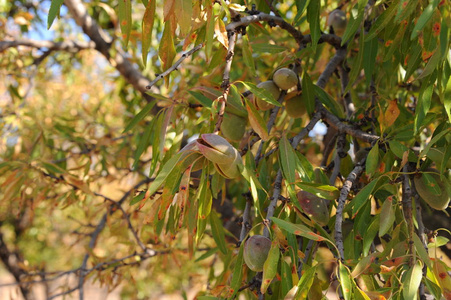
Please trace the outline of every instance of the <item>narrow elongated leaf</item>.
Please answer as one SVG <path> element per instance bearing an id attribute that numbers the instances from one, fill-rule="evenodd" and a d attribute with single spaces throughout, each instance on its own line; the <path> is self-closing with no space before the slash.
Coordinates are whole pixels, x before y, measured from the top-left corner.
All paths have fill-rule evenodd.
<path id="1" fill-rule="evenodd" d="M 378 254 L 373 253 L 368 256 L 361 258 L 353 270 L 350 277 L 355 278 L 359 276 L 371 266 L 371 264 L 375 262 L 377 255 Z"/>
<path id="2" fill-rule="evenodd" d="M 266 125 L 263 119 L 258 112 L 253 103 L 246 99 L 246 108 L 248 112 L 249 121 L 252 128 L 262 139 L 264 141 L 268 140 L 269 137 Z"/>
<path id="3" fill-rule="evenodd" d="M 321 1 L 310 1 L 307 7 L 307 20 L 309 24 L 311 36 L 312 38 L 312 45 L 313 49 L 315 49 L 321 34 L 320 25 L 320 17 Z"/>
<path id="4" fill-rule="evenodd" d="M 378 50 L 378 47 L 379 43 L 377 38 L 374 38 L 370 40 L 366 39 L 365 41 L 364 48 L 363 67 L 365 74 L 367 84 L 369 85 L 371 81 L 373 72 L 376 64 L 376 58 Z"/>
<path id="5" fill-rule="evenodd" d="M 344 114 L 342 106 L 336 100 L 332 98 L 332 96 L 328 94 L 325 90 L 320 87 L 316 85 L 312 86 L 314 87 L 315 94 L 324 105 L 335 115 L 340 118 L 344 118 Z"/>
<path id="6" fill-rule="evenodd" d="M 274 105 L 279 107 L 283 107 L 282 106 L 277 100 L 279 99 L 274 99 L 273 95 L 265 90 L 265 89 L 257 87 L 255 84 L 249 82 L 237 81 L 240 82 L 247 89 L 253 93 L 255 97 L 256 97 Z"/>
<path id="7" fill-rule="evenodd" d="M 296 179 L 295 169 L 296 165 L 296 155 L 291 145 L 284 135 L 279 142 L 279 148 L 280 152 L 279 153 L 281 165 L 285 180 L 287 180 L 290 185 L 294 184 Z"/>
<path id="8" fill-rule="evenodd" d="M 349 269 L 339 261 L 339 279 L 342 290 L 343 296 L 345 300 L 351 300 L 352 298 L 353 286 L 353 282 Z"/>
<path id="9" fill-rule="evenodd" d="M 173 37 L 172 34 L 171 22 L 166 22 L 164 28 L 163 34 L 162 37 L 160 41 L 159 52 L 159 56 L 162 62 L 163 68 L 165 70 L 169 68 L 172 64 L 176 54 Z"/>
<path id="10" fill-rule="evenodd" d="M 370 31 L 366 37 L 365 36 L 366 40 L 369 40 L 375 38 L 378 33 L 380 32 L 392 21 L 396 14 L 398 9 L 400 0 L 394 0 L 382 14 L 378 17 L 376 21 L 372 26 Z"/>
<path id="11" fill-rule="evenodd" d="M 413 241 L 415 246 L 415 250 L 418 254 L 422 261 L 426 264 L 428 268 L 432 269 L 432 262 L 427 251 L 422 243 L 420 239 L 416 233 L 415 232 L 412 238 Z M 429 244 L 428 247 L 430 247 Z"/>
<path id="12" fill-rule="evenodd" d="M 357 78 L 360 73 L 362 66 L 364 54 L 364 48 L 365 44 L 363 41 L 363 36 L 360 40 L 359 45 L 359 51 L 351 69 L 349 76 L 349 82 L 345 90 L 345 94 L 349 92 L 355 82 Z"/>
<path id="13" fill-rule="evenodd" d="M 355 215 L 365 203 L 369 198 L 372 192 L 378 181 L 378 179 L 372 181 L 363 188 L 355 197 L 352 201 L 354 205 L 353 208 L 353 215 Z"/>
<path id="14" fill-rule="evenodd" d="M 389 196 L 384 202 L 382 206 L 380 214 L 383 217 L 380 219 L 379 230 L 379 236 L 381 237 L 388 233 L 389 231 L 392 227 L 395 220 L 395 212 L 393 206 L 393 197 Z"/>
<path id="15" fill-rule="evenodd" d="M 377 167 L 379 164 L 379 147 L 377 143 L 376 143 L 372 148 L 368 154 L 366 161 L 366 173 L 369 174 L 373 174 L 377 168 Z"/>
<path id="16" fill-rule="evenodd" d="M 334 245 L 333 242 L 324 237 L 313 232 L 312 230 L 305 226 L 300 224 L 294 224 L 275 217 L 271 217 L 271 220 L 277 225 L 283 229 L 287 230 L 289 232 L 299 236 L 302 236 L 308 239 L 316 241 L 326 241 L 330 243 L 332 245 Z"/>
<path id="17" fill-rule="evenodd" d="M 123 133 L 124 133 L 132 129 L 146 116 L 147 116 L 156 103 L 156 101 L 152 101 L 147 104 L 146 105 L 132 120 L 130 120 L 123 131 Z"/>
<path id="18" fill-rule="evenodd" d="M 308 293 L 314 281 L 316 273 L 317 268 L 318 264 L 312 267 L 310 267 L 306 264 L 304 264 L 303 268 L 303 272 L 301 277 L 297 285 L 298 286 L 298 290 L 296 294 L 294 299 L 307 299 Z"/>
<path id="19" fill-rule="evenodd" d="M 287 50 L 287 48 L 283 46 L 279 45 L 275 45 L 267 43 L 253 43 L 252 45 L 252 49 L 256 52 L 266 53 L 270 53 L 274 54 L 282 52 Z"/>
<path id="20" fill-rule="evenodd" d="M 131 31 L 132 20 L 131 11 L 131 0 L 119 0 L 118 3 L 118 16 L 123 39 L 126 47 L 128 44 L 129 39 Z"/>
<path id="21" fill-rule="evenodd" d="M 192 1 L 190 0 L 175 0 L 174 5 L 174 11 L 177 21 L 180 26 L 180 33 L 182 37 L 184 37 L 190 32 L 191 28 L 191 19 L 193 12 Z"/>
<path id="22" fill-rule="evenodd" d="M 410 38 L 412 40 L 418 36 L 418 35 L 433 15 L 434 11 L 439 3 L 439 0 L 431 0 L 429 4 L 424 10 L 420 17 L 418 19 L 413 30 Z"/>
<path id="23" fill-rule="evenodd" d="M 357 7 L 357 11 L 355 16 L 351 13 L 351 17 L 342 38 L 342 45 L 343 45 L 349 40 L 354 37 L 355 34 L 357 30 L 362 24 L 363 16 L 364 18 L 365 7 L 368 1 L 369 0 L 359 0 Z M 355 10 L 355 8 L 352 9 Z"/>
<path id="24" fill-rule="evenodd" d="M 233 292 L 231 296 L 230 297 L 232 300 L 237 293 L 241 285 L 243 273 L 242 272 L 244 260 L 243 258 L 244 246 L 245 243 L 241 243 L 241 244 L 237 258 L 235 263 L 234 270 L 232 276 L 231 285 L 230 285 Z"/>
<path id="25" fill-rule="evenodd" d="M 280 257 L 279 243 L 276 240 L 272 242 L 271 247 L 269 251 L 268 256 L 264 264 L 263 269 L 263 275 L 261 289 L 261 294 L 265 294 L 271 282 L 277 273 L 279 259 Z"/>
<path id="26" fill-rule="evenodd" d="M 329 200 L 335 200 L 339 197 L 340 192 L 337 188 L 333 186 L 315 183 L 305 182 L 299 182 L 295 184 L 302 189 L 315 195 L 322 198 Z"/>
<path id="27" fill-rule="evenodd" d="M 51 2 L 48 16 L 47 21 L 47 29 L 50 29 L 51 25 L 53 24 L 54 20 L 59 13 L 61 7 L 64 1 L 65 0 L 51 0 Z"/>
<path id="28" fill-rule="evenodd" d="M 216 212 L 212 212 L 211 214 L 210 212 L 210 223 L 213 237 L 218 247 L 223 254 L 227 254 L 227 248 L 225 240 L 225 234 L 223 225 L 221 221 L 217 215 Z"/>
<path id="29" fill-rule="evenodd" d="M 156 4 L 156 0 L 149 0 L 146 6 L 146 9 L 143 17 L 142 24 L 142 55 L 144 66 L 146 66 L 147 62 L 147 58 L 151 43 L 152 39 L 152 32 L 154 21 Z"/>
<path id="30" fill-rule="evenodd" d="M 306 107 L 309 114 L 313 112 L 315 107 L 315 90 L 314 85 L 310 77 L 306 71 L 305 71 L 301 80 L 302 86 L 303 91 L 302 92 Z"/>
<path id="31" fill-rule="evenodd" d="M 422 276 L 422 267 L 419 261 L 414 266 L 409 269 L 406 274 L 402 280 L 403 288 L 403 295 L 404 299 L 408 299 L 415 300 L 418 298 L 418 289 L 421 282 Z"/>
<path id="32" fill-rule="evenodd" d="M 249 40 L 248 35 L 244 35 L 243 37 L 242 35 L 242 46 L 243 56 L 244 62 L 249 69 L 251 73 L 252 76 L 255 76 L 255 65 L 254 60 L 252 56 L 252 52 L 249 44 Z"/>

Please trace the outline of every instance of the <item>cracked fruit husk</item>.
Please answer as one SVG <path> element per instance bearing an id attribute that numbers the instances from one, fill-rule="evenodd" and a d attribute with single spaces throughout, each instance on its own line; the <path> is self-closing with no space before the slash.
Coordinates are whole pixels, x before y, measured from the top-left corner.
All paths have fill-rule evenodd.
<path id="1" fill-rule="evenodd" d="M 295 72 L 290 69 L 286 68 L 281 68 L 274 73 L 273 78 L 274 83 L 281 89 L 283 90 L 287 90 L 297 85 L 298 81 L 298 78 Z"/>
<path id="2" fill-rule="evenodd" d="M 269 81 L 262 82 L 257 85 L 257 87 L 264 89 L 271 94 L 276 101 L 278 100 L 280 93 L 280 91 L 276 84 L 273 81 L 269 80 Z M 273 108 L 275 106 L 274 105 L 256 97 L 255 98 L 255 106 L 260 110 L 265 111 Z"/>
<path id="3" fill-rule="evenodd" d="M 260 235 L 254 235 L 249 238 L 245 243 L 243 256 L 246 264 L 250 269 L 256 272 L 260 272 L 263 271 L 263 267 L 266 260 L 268 256 L 269 251 L 271 247 L 271 240 L 270 240 L 264 236 Z"/>
<path id="4" fill-rule="evenodd" d="M 245 131 L 247 120 L 246 118 L 242 117 L 236 115 L 231 113 L 225 112 L 224 116 L 223 121 L 221 124 L 221 132 L 225 138 L 226 137 L 228 140 L 235 141 L 240 141 L 243 137 L 245 133 Z"/>
<path id="5" fill-rule="evenodd" d="M 328 201 L 313 194 L 305 191 L 301 191 L 297 193 L 297 197 L 300 205 L 304 212 L 315 222 L 322 226 L 326 226 L 329 221 L 329 216 Z"/>
<path id="6" fill-rule="evenodd" d="M 446 178 L 442 180 L 439 173 L 434 169 L 428 169 L 429 173 L 418 174 L 414 178 L 415 188 L 418 193 L 423 200 L 431 207 L 437 210 L 443 210 L 447 208 L 450 202 L 451 189 L 450 184 Z"/>

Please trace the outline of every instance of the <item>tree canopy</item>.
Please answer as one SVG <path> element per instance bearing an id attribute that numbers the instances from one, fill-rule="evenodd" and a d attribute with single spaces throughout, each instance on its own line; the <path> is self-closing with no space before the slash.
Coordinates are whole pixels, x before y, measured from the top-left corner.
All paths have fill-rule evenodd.
<path id="1" fill-rule="evenodd" d="M 101 286 L 120 295 L 121 299 L 158 299 L 169 294 L 185 299 L 427 299 L 451 299 L 451 255 L 449 205 L 451 194 L 451 4 L 449 0 L 411 1 L 390 0 L 312 1 L 139 0 L 67 0 L 37 1 L 0 1 L 0 129 L 0 259 L 5 272 L 14 278 L 0 287 L 16 289 L 24 299 L 61 299 L 66 296 L 88 300 L 87 286 Z"/>

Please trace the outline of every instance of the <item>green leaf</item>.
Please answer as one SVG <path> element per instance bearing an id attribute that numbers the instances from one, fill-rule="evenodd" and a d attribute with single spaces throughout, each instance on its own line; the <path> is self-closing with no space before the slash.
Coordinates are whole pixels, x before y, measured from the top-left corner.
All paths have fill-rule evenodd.
<path id="1" fill-rule="evenodd" d="M 253 93 L 255 97 L 263 100 L 276 106 L 281 107 L 283 106 L 277 101 L 279 99 L 274 99 L 273 95 L 265 90 L 265 89 L 257 87 L 255 84 L 249 82 L 237 81 L 242 84 L 243 84 L 244 87 Z"/>
<path id="2" fill-rule="evenodd" d="M 353 205 L 353 215 L 355 215 L 365 203 L 369 198 L 372 192 L 378 181 L 378 179 L 375 179 L 365 186 L 355 197 L 352 201 Z"/>
<path id="3" fill-rule="evenodd" d="M 190 32 L 191 28 L 191 19 L 193 12 L 192 0 L 174 0 L 174 11 L 177 21 L 180 26 L 180 33 L 182 37 L 184 37 Z"/>
<path id="4" fill-rule="evenodd" d="M 375 38 L 377 34 L 381 32 L 387 25 L 389 25 L 392 20 L 395 16 L 397 12 L 398 7 L 400 0 L 394 0 L 382 14 L 378 17 L 376 21 L 372 26 L 370 31 L 366 37 L 365 36 L 366 40 L 369 40 Z"/>
<path id="5" fill-rule="evenodd" d="M 147 58 L 151 43 L 152 39 L 152 32 L 154 21 L 156 4 L 156 0 L 149 0 L 146 6 L 146 9 L 143 17 L 142 24 L 142 55 L 144 66 L 146 66 L 147 62 Z"/>
<path id="6" fill-rule="evenodd" d="M 351 11 L 351 17 L 342 38 L 342 45 L 343 45 L 349 40 L 354 37 L 355 34 L 357 30 L 362 24 L 363 16 L 364 18 L 365 7 L 368 1 L 369 0 L 359 0 L 357 7 L 358 7 L 356 10 L 354 7 Z"/>
<path id="7" fill-rule="evenodd" d="M 371 149 L 368 154 L 366 161 L 366 173 L 368 174 L 372 174 L 376 171 L 379 164 L 379 146 L 377 142 Z"/>
<path id="8" fill-rule="evenodd" d="M 249 44 L 249 40 L 248 35 L 243 35 L 242 38 L 242 44 L 243 58 L 245 65 L 249 68 L 250 72 L 251 75 L 254 76 L 256 75 L 255 70 L 255 65 L 254 60 L 252 56 L 252 52 Z"/>
<path id="9" fill-rule="evenodd" d="M 163 68 L 165 70 L 167 70 L 172 64 L 176 54 L 174 43 L 174 40 L 172 34 L 172 30 L 171 21 L 170 23 L 169 21 L 165 23 L 162 37 L 160 41 L 159 50 L 159 56 L 162 62 Z"/>
<path id="10" fill-rule="evenodd" d="M 282 46 L 278 45 L 275 45 L 267 43 L 252 43 L 252 48 L 255 52 L 266 53 L 275 54 L 288 50 L 287 47 Z"/>
<path id="11" fill-rule="evenodd" d="M 264 294 L 266 293 L 267 289 L 275 276 L 277 274 L 278 264 L 280 256 L 279 244 L 276 240 L 272 242 L 271 247 L 269 251 L 268 256 L 264 264 L 263 269 L 263 273 L 261 289 L 261 293 Z"/>
<path id="12" fill-rule="evenodd" d="M 363 68 L 365 73 L 366 81 L 366 82 L 368 86 L 371 82 L 372 77 L 376 63 L 376 58 L 378 50 L 379 43 L 377 38 L 374 38 L 370 40 L 366 39 L 364 45 L 363 64 Z"/>
<path id="13" fill-rule="evenodd" d="M 308 293 L 308 292 L 312 286 L 313 283 L 316 275 L 317 267 L 318 265 L 311 267 L 304 263 L 303 268 L 303 272 L 301 277 L 297 285 L 298 289 L 294 298 L 295 299 L 307 299 Z"/>
<path id="14" fill-rule="evenodd" d="M 309 24 L 311 37 L 312 39 L 312 48 L 315 50 L 319 39 L 321 35 L 320 24 L 320 19 L 321 1 L 310 1 L 307 7 L 307 20 Z"/>
<path id="15" fill-rule="evenodd" d="M 271 220 L 277 225 L 283 229 L 284 229 L 290 233 L 300 236 L 302 236 L 308 239 L 320 242 L 320 241 L 324 241 L 328 242 L 332 245 L 334 245 L 332 241 L 322 236 L 315 233 L 309 228 L 303 225 L 299 224 L 294 224 L 275 217 L 271 217 Z"/>
<path id="16" fill-rule="evenodd" d="M 371 246 L 378 232 L 380 225 L 379 227 L 380 219 L 380 214 L 379 214 L 374 217 L 374 218 L 372 222 L 366 231 L 365 231 L 363 239 L 363 243 L 362 252 L 364 256 L 367 256 L 369 252 Z"/>
<path id="17" fill-rule="evenodd" d="M 210 223 L 213 237 L 218 247 L 223 254 L 227 254 L 227 248 L 225 240 L 225 234 L 223 225 L 221 221 L 217 215 L 216 212 L 212 212 L 211 214 L 210 212 Z"/>
<path id="18" fill-rule="evenodd" d="M 234 298 L 238 291 L 241 286 L 243 273 L 242 272 L 244 260 L 243 258 L 244 246 L 245 242 L 242 242 L 240 246 L 239 252 L 235 263 L 234 269 L 230 286 L 233 292 L 231 296 L 230 295 L 230 299 L 234 299 Z"/>
<path id="19" fill-rule="evenodd" d="M 124 39 L 125 45 L 126 47 L 128 44 L 129 38 L 130 36 L 132 23 L 131 8 L 131 0 L 119 0 L 118 3 L 118 17 L 122 34 L 122 38 Z"/>
<path id="20" fill-rule="evenodd" d="M 252 128 L 261 138 L 264 142 L 265 141 L 269 139 L 269 137 L 266 125 L 263 119 L 260 115 L 252 102 L 247 99 L 246 100 L 246 108 L 248 112 L 249 121 Z"/>
<path id="21" fill-rule="evenodd" d="M 358 76 L 360 73 L 362 66 L 364 54 L 364 48 L 365 44 L 363 41 L 363 36 L 360 40 L 359 45 L 359 51 L 356 58 L 355 59 L 350 72 L 349 77 L 349 82 L 345 90 L 344 94 L 348 93 L 356 81 Z"/>
<path id="22" fill-rule="evenodd" d="M 418 289 L 422 279 L 422 267 L 419 261 L 414 266 L 409 269 L 402 280 L 402 288 L 403 286 L 402 294 L 404 298 L 404 299 L 415 300 L 417 299 L 418 295 Z"/>
<path id="23" fill-rule="evenodd" d="M 213 13 L 213 6 L 211 5 L 207 5 L 206 8 L 207 13 L 206 34 L 205 51 L 207 59 L 208 60 L 210 59 L 212 51 L 214 32 L 215 21 L 215 17 Z"/>
<path id="24" fill-rule="evenodd" d="M 392 227 L 395 220 L 395 212 L 393 206 L 393 200 L 392 196 L 389 196 L 384 202 L 382 206 L 380 214 L 383 218 L 380 218 L 379 231 L 379 237 L 381 237 L 388 233 L 389 231 Z"/>
<path id="25" fill-rule="evenodd" d="M 296 185 L 302 189 L 319 197 L 329 200 L 336 200 L 339 196 L 340 192 L 337 188 L 333 186 L 315 183 L 309 182 L 297 182 Z"/>
<path id="26" fill-rule="evenodd" d="M 143 200 L 146 194 L 146 191 L 142 191 L 131 200 L 129 205 L 131 206 L 138 203 L 142 200 Z"/>
<path id="27" fill-rule="evenodd" d="M 51 2 L 48 16 L 47 23 L 47 29 L 51 29 L 50 28 L 54 21 L 54 20 L 58 14 L 59 16 L 60 9 L 64 1 L 65 0 L 51 0 Z"/>
<path id="28" fill-rule="evenodd" d="M 151 184 L 149 187 L 149 195 L 153 195 L 160 187 L 165 181 L 170 174 L 174 169 L 183 156 L 184 155 L 185 156 L 188 154 L 181 152 L 179 152 L 168 160 L 164 165 L 163 167 L 155 179 Z"/>
<path id="29" fill-rule="evenodd" d="M 202 93 L 194 91 L 188 91 L 188 93 L 192 95 L 196 101 L 197 100 L 203 107 L 209 108 L 213 107 L 212 106 L 213 101 L 207 97 L 202 94 Z"/>
<path id="30" fill-rule="evenodd" d="M 314 111 L 315 107 L 315 94 L 316 90 L 312 81 L 310 77 L 307 72 L 308 71 L 304 71 L 301 82 L 302 86 L 303 101 L 304 99 L 306 107 L 307 108 L 307 112 L 310 114 Z"/>
<path id="31" fill-rule="evenodd" d="M 360 258 L 357 264 L 354 268 L 351 274 L 351 278 L 355 278 L 359 276 L 365 271 L 369 268 L 370 268 L 371 264 L 375 262 L 378 254 L 374 253 L 372 254 L 371 254 L 362 258 Z"/>
<path id="32" fill-rule="evenodd" d="M 430 19 L 431 19 L 436 8 L 439 3 L 439 0 L 432 0 L 427 7 L 426 7 L 421 15 L 418 19 L 412 32 L 410 39 L 412 40 L 416 38 Z"/>
<path id="33" fill-rule="evenodd" d="M 350 300 L 352 299 L 353 285 L 353 280 L 351 279 L 351 275 L 349 269 L 339 261 L 339 279 L 342 290 L 343 296 L 345 300 Z"/>
<path id="34" fill-rule="evenodd" d="M 432 269 L 433 267 L 432 262 L 429 257 L 429 255 L 423 244 L 420 239 L 416 233 L 414 233 L 412 237 L 413 243 L 414 241 L 415 251 L 417 252 L 419 257 L 421 258 L 422 262 L 426 264 L 428 268 Z M 429 244 L 428 247 L 430 247 Z"/>
<path id="35" fill-rule="evenodd" d="M 134 128 L 144 117 L 148 115 L 148 114 L 152 109 L 156 103 L 156 101 L 151 101 L 134 117 L 129 122 L 126 126 L 122 133 L 124 133 Z"/>
<path id="36" fill-rule="evenodd" d="M 293 185 L 295 183 L 296 177 L 295 171 L 296 163 L 297 158 L 293 148 L 285 136 L 283 136 L 279 143 L 279 158 L 281 163 L 281 167 L 284 175 L 285 180 L 287 180 L 289 185 Z"/>
<path id="37" fill-rule="evenodd" d="M 313 85 L 315 94 L 324 105 L 335 115 L 340 118 L 344 118 L 344 114 L 342 106 L 334 99 L 333 99 L 331 95 L 326 92 L 325 90 L 320 87 L 316 85 Z"/>
<path id="38" fill-rule="evenodd" d="M 151 142 L 151 138 L 153 134 L 154 125 L 155 123 L 154 119 L 147 125 L 144 132 L 139 138 L 139 142 L 134 155 L 134 163 L 132 167 L 132 170 L 136 168 L 140 161 L 139 159 L 144 151 L 145 151 L 150 144 Z"/>

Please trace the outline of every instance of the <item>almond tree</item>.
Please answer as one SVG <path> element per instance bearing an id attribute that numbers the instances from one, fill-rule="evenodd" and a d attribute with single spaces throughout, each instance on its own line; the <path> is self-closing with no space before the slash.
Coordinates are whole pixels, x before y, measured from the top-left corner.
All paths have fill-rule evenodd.
<path id="1" fill-rule="evenodd" d="M 451 4 L 448 0 L 414 1 L 246 1 L 132 0 L 107 1 L 55 0 L 38 2 L 20 1 L 0 3 L 2 100 L 0 242 L 0 259 L 15 281 L 0 287 L 15 286 L 26 300 L 37 297 L 37 287 L 44 287 L 47 300 L 70 296 L 86 299 L 87 284 L 99 283 L 111 290 L 117 287 L 123 299 L 159 298 L 162 294 L 174 292 L 198 299 L 317 299 L 335 296 L 344 299 L 451 299 L 449 219 L 451 152 L 451 61 L 450 50 Z"/>

